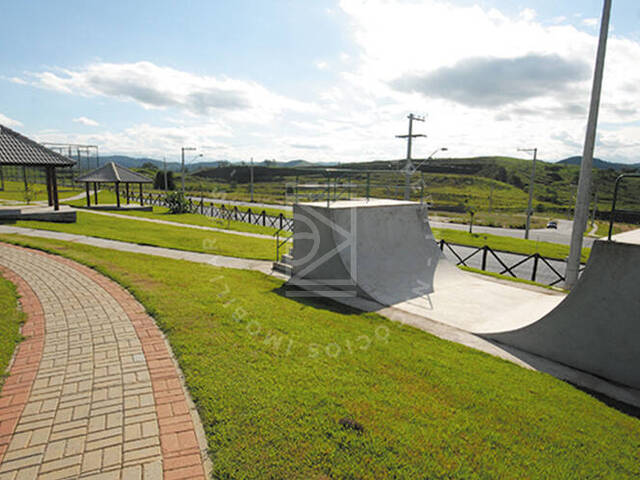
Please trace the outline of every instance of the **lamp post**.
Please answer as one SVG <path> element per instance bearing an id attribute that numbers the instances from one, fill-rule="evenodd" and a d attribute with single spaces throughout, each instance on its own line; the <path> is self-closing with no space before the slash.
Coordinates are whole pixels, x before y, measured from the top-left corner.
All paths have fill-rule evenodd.
<path id="1" fill-rule="evenodd" d="M 532 206 L 534 189 L 535 177 L 537 154 L 538 148 L 529 149 L 521 148 L 517 150 L 521 152 L 533 153 L 533 161 L 532 166 L 531 177 L 529 187 L 528 206 L 526 220 L 525 239 L 529 239 L 530 226 L 530 222 L 533 211 Z"/>
<path id="2" fill-rule="evenodd" d="M 181 190 L 184 197 L 185 191 L 185 156 L 184 158 L 185 151 L 194 151 L 197 149 L 194 147 L 182 147 L 181 150 Z"/>
<path id="3" fill-rule="evenodd" d="M 591 101 L 583 153 L 580 172 L 569 256 L 567 262 L 565 288 L 570 289 L 574 286 L 578 279 L 584 232 L 586 228 L 588 218 L 590 198 L 590 191 L 593 163 L 593 159 L 604 70 L 612 0 L 604 0 L 603 10 L 593 83 Z"/>
<path id="4" fill-rule="evenodd" d="M 440 147 L 432 152 L 427 158 L 423 160 L 416 166 L 411 165 L 407 164 L 405 172 L 406 177 L 405 184 L 405 199 L 409 199 L 410 178 L 412 174 L 416 171 L 426 162 L 432 159 L 437 152 L 444 151 L 448 151 L 448 147 Z M 423 177 L 421 177 L 421 184 L 422 182 L 421 191 L 421 204 L 423 200 L 424 190 L 424 184 Z"/>

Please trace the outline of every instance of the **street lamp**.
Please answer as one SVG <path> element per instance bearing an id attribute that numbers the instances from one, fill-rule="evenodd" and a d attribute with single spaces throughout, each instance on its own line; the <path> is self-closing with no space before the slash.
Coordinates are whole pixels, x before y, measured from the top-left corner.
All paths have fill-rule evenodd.
<path id="1" fill-rule="evenodd" d="M 181 188 L 183 196 L 185 193 L 185 160 L 184 155 L 185 151 L 194 151 L 197 149 L 194 147 L 182 147 L 181 150 Z"/>
<path id="2" fill-rule="evenodd" d="M 538 148 L 529 149 L 523 148 L 519 148 L 518 151 L 522 152 L 533 153 L 533 160 L 531 176 L 529 187 L 529 193 L 527 214 L 526 218 L 525 239 L 529 239 L 530 224 L 530 220 L 533 212 L 532 209 L 532 204 L 534 188 L 537 154 Z"/>

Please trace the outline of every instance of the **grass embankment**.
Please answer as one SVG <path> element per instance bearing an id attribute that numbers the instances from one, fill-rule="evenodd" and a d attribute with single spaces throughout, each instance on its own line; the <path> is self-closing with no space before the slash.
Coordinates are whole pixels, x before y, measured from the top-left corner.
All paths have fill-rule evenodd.
<path id="1" fill-rule="evenodd" d="M 561 381 L 385 319 L 377 315 L 357 313 L 317 300 L 287 298 L 281 281 L 255 272 L 228 270 L 203 265 L 108 250 L 70 243 L 2 234 L 1 238 L 59 253 L 99 269 L 125 286 L 143 303 L 167 335 L 203 421 L 216 478 L 637 478 L 640 443 L 640 421 L 617 411 Z"/>
<path id="2" fill-rule="evenodd" d="M 134 219 L 125 219 L 94 214 L 86 212 L 78 212 L 77 223 L 66 224 L 60 223 L 29 221 L 15 221 L 16 226 L 76 234 L 140 244 L 235 257 L 264 260 L 273 260 L 275 253 L 274 241 L 267 239 L 256 238 L 220 232 L 200 230 L 139 221 Z"/>
<path id="3" fill-rule="evenodd" d="M 227 230 L 268 235 L 272 235 L 278 230 L 275 228 L 261 226 L 233 220 L 227 220 L 218 218 L 214 218 L 199 214 L 171 214 L 166 207 L 161 207 L 153 206 L 153 212 L 135 211 L 118 211 L 113 213 L 129 216 L 154 219 L 172 222 L 179 224 L 202 226 Z"/>
<path id="4" fill-rule="evenodd" d="M 46 185 L 34 183 L 29 185 L 29 193 L 25 195 L 24 183 L 13 181 L 4 181 L 4 190 L 0 190 L 0 200 L 5 200 L 12 203 L 26 203 L 28 197 L 31 204 L 36 201 L 45 201 L 48 199 L 47 194 Z M 60 200 L 76 195 L 82 192 L 81 190 L 73 188 L 63 187 L 58 184 L 58 194 Z"/>
<path id="5" fill-rule="evenodd" d="M 481 226 L 518 229 L 524 230 L 526 222 L 526 214 L 477 212 L 474 216 L 474 226 Z M 450 223 L 462 224 L 469 225 L 470 219 L 468 214 L 453 213 L 447 212 L 430 211 L 429 216 L 434 221 L 444 221 Z M 554 217 L 531 216 L 531 229 L 541 228 L 545 228 L 547 224 Z"/>
<path id="6" fill-rule="evenodd" d="M 0 388 L 6 376 L 6 370 L 11 359 L 17 344 L 21 341 L 23 337 L 20 333 L 20 326 L 24 320 L 24 315 L 18 306 L 18 296 L 14 285 L 0 275 Z"/>
<path id="7" fill-rule="evenodd" d="M 482 247 L 486 245 L 495 250 L 499 250 L 527 255 L 531 255 L 537 253 L 545 257 L 559 259 L 565 259 L 569 254 L 569 246 L 547 242 L 543 242 L 532 240 L 527 240 L 518 238 L 488 234 L 471 234 L 467 232 L 458 230 L 433 228 L 433 234 L 437 240 L 444 240 L 450 243 L 475 247 Z M 586 262 L 590 254 L 590 248 L 583 248 L 581 260 Z"/>

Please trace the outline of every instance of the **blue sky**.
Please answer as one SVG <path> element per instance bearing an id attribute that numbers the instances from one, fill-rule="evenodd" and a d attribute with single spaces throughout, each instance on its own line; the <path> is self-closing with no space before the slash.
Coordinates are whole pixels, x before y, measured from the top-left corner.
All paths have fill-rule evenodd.
<path id="1" fill-rule="evenodd" d="M 393 136 L 406 130 L 406 115 L 411 111 L 428 115 L 424 130 L 430 137 L 417 147 L 417 157 L 445 145 L 452 155 L 515 155 L 517 146 L 534 142 L 544 158 L 553 159 L 580 153 L 602 1 L 433 0 L 415 1 L 352 0 L 332 1 L 155 1 L 54 1 L 2 2 L 3 27 L 0 31 L 0 65 L 0 122 L 40 140 L 99 144 L 101 152 L 176 158 L 182 145 L 198 146 L 205 160 L 262 158 L 355 161 L 401 157 L 405 148 Z M 635 1 L 614 1 L 610 61 L 607 65 L 598 155 L 611 160 L 638 161 L 640 150 L 640 93 L 633 87 L 640 79 L 640 5 Z"/>

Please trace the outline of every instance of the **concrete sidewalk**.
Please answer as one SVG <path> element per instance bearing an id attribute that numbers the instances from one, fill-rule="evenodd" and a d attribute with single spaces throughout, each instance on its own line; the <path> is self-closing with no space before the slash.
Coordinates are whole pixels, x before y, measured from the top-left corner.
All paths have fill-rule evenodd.
<path id="1" fill-rule="evenodd" d="M 22 332 L 27 338 L 19 346 L 0 400 L 0 480 L 82 478 L 119 479 L 205 478 L 206 444 L 198 418 L 183 387 L 179 373 L 163 337 L 153 321 L 129 293 L 97 272 L 64 258 L 0 243 L 0 263 L 6 276 L 17 285 L 27 320 Z"/>

